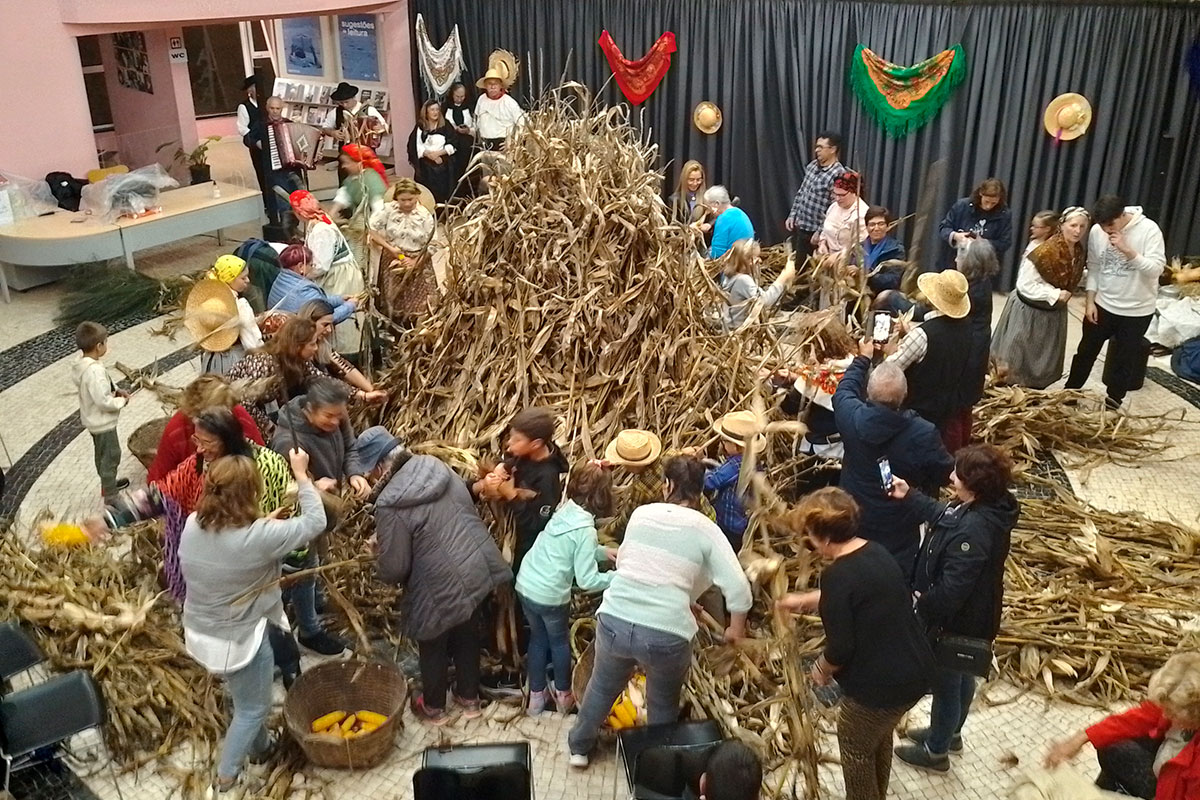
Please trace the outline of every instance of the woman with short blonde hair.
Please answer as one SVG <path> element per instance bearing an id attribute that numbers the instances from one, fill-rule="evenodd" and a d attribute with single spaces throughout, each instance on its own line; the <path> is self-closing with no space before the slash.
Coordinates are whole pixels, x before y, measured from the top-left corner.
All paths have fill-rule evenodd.
<path id="1" fill-rule="evenodd" d="M 217 790 L 228 791 L 237 783 L 245 758 L 266 757 L 273 746 L 265 726 L 272 704 L 273 664 L 269 625 L 288 630 L 279 584 L 282 560 L 290 551 L 307 544 L 324 530 L 326 518 L 320 496 L 308 474 L 308 455 L 300 449 L 289 452 L 290 467 L 298 486 L 300 514 L 284 520 L 260 516 L 258 502 L 263 487 L 253 459 L 236 454 L 216 458 L 207 470 L 204 489 L 195 513 L 188 517 L 179 546 L 180 565 L 188 588 L 182 616 L 187 653 L 210 672 L 225 679 L 232 699 L 233 716 L 223 744 L 217 771 Z"/>
<path id="2" fill-rule="evenodd" d="M 751 238 L 735 243 L 722 259 L 722 270 L 719 280 L 719 286 L 726 293 L 727 301 L 721 312 L 722 325 L 727 330 L 733 330 L 741 326 L 749 316 L 755 301 L 760 299 L 767 316 L 780 300 L 796 274 L 794 260 L 790 260 L 774 283 L 764 291 L 758 284 L 759 265 L 761 250 L 759 243 Z"/>
<path id="3" fill-rule="evenodd" d="M 153 462 L 148 469 L 147 482 L 155 482 L 163 479 L 196 452 L 194 419 L 203 411 L 212 408 L 230 409 L 239 423 L 246 438 L 259 445 L 264 445 L 264 439 L 254 419 L 245 408 L 238 404 L 236 393 L 226 378 L 216 374 L 205 374 L 197 378 L 184 388 L 180 397 L 178 411 L 170 418 L 160 438 Z"/>
<path id="4" fill-rule="evenodd" d="M 1072 758 L 1089 742 L 1095 747 L 1101 771 L 1096 783 L 1099 788 L 1152 800 L 1194 800 L 1200 787 L 1200 737 L 1195 736 L 1200 727 L 1200 651 L 1175 654 L 1150 678 L 1146 701 L 1134 708 L 1109 717 L 1070 738 L 1053 744 L 1046 758 L 1046 766 L 1053 767 Z"/>

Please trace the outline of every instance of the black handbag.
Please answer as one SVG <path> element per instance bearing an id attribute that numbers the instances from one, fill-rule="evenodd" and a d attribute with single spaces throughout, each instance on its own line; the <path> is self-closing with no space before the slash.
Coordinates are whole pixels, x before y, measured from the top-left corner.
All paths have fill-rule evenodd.
<path id="1" fill-rule="evenodd" d="M 935 659 L 938 665 L 945 669 L 963 672 L 985 679 L 990 675 L 993 658 L 992 644 L 990 640 L 965 636 L 943 634 L 937 638 L 934 648 Z"/>

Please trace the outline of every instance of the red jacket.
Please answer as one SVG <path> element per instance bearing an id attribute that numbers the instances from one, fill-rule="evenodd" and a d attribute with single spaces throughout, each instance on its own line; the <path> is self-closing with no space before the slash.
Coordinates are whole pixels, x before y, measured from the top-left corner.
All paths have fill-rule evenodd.
<path id="1" fill-rule="evenodd" d="M 1130 739 L 1148 737 L 1159 743 L 1163 740 L 1171 725 L 1159 706 L 1146 700 L 1140 705 L 1123 713 L 1113 715 L 1086 729 L 1087 738 L 1097 749 Z M 1200 735 L 1192 739 L 1177 756 L 1163 765 L 1158 778 L 1155 800 L 1194 800 L 1200 797 Z"/>
<path id="2" fill-rule="evenodd" d="M 148 471 L 147 480 L 151 482 L 161 480 L 196 451 L 192 438 L 195 430 L 190 418 L 182 412 L 176 412 L 169 421 L 160 440 L 154 461 Z M 245 437 L 260 445 L 265 444 L 257 425 L 247 411 L 240 405 L 235 405 L 232 410 L 235 417 L 241 424 Z"/>

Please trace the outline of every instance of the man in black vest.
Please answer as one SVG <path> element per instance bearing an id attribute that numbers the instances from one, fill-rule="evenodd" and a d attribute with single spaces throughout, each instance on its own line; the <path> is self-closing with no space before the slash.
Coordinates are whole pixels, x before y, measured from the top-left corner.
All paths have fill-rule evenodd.
<path id="1" fill-rule="evenodd" d="M 908 385 L 907 406 L 937 427 L 945 440 L 947 424 L 956 412 L 970 404 L 968 395 L 971 388 L 969 377 L 972 346 L 972 331 L 968 316 L 971 307 L 968 281 L 961 272 L 952 269 L 942 272 L 925 273 L 918 278 L 918 287 L 933 308 L 925 314 L 924 321 L 903 336 L 897 351 L 886 359 L 905 371 Z"/>
<path id="2" fill-rule="evenodd" d="M 257 102 L 257 90 L 254 76 L 249 76 L 244 79 L 242 86 L 245 96 L 237 109 L 237 129 L 245 144 L 245 138 L 258 124 L 261 119 L 262 114 Z M 246 145 L 259 187 L 263 195 L 264 212 L 270 214 L 271 202 L 263 170 L 263 163 L 257 150 L 249 144 Z"/>
<path id="3" fill-rule="evenodd" d="M 343 81 L 333 91 L 330 98 L 336 106 L 327 115 L 321 126 L 323 134 L 334 139 L 339 150 L 346 144 L 357 143 L 375 147 L 376 145 L 361 136 L 357 139 L 353 138 L 350 123 L 351 119 L 362 122 L 365 118 L 370 118 L 373 132 L 381 135 L 388 132 L 387 122 L 376 108 L 360 102 L 360 88 Z M 339 161 L 338 174 L 339 187 L 344 182 L 348 174 L 341 166 Z"/>
<path id="4" fill-rule="evenodd" d="M 288 198 L 293 191 L 307 188 L 306 174 L 299 168 L 272 169 L 270 146 L 266 127 L 270 122 L 287 121 L 283 116 L 283 100 L 276 95 L 267 99 L 265 106 L 266 115 L 260 118 L 243 138 L 244 143 L 261 163 L 264 179 L 264 194 L 271 231 L 264 231 L 264 237 L 270 241 L 287 241 L 297 226 Z M 275 191 L 277 186 L 284 194 Z"/>
<path id="5" fill-rule="evenodd" d="M 887 459 L 892 473 L 934 495 L 947 481 L 954 462 L 946 451 L 936 428 L 912 410 L 903 407 L 909 385 L 901 368 L 886 361 L 871 370 L 874 342 L 867 338 L 860 345 L 859 353 L 844 374 L 832 399 L 835 420 L 844 448 L 839 487 L 855 498 L 861 509 L 860 533 L 863 537 L 880 543 L 890 551 L 910 579 L 920 544 L 920 519 L 906 506 L 891 501 L 881 475 L 880 459 Z"/>

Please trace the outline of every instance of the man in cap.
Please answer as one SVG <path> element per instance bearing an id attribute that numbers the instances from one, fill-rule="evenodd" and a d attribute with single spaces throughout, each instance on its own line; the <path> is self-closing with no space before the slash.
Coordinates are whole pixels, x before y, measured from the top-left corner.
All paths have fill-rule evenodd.
<path id="1" fill-rule="evenodd" d="M 379 146 L 377 140 L 368 141 L 364 134 L 370 133 L 372 137 L 381 136 L 389 131 L 387 122 L 376 108 L 360 101 L 360 88 L 343 81 L 335 88 L 330 97 L 335 107 L 328 112 L 321 126 L 322 133 L 334 139 L 338 145 L 339 153 L 342 146 L 353 143 L 364 144 L 371 147 Z M 339 187 L 345 181 L 346 173 L 339 164 L 338 173 Z M 351 121 L 357 123 L 352 130 Z"/>
<path id="2" fill-rule="evenodd" d="M 258 184 L 263 194 L 264 210 L 268 215 L 271 203 L 263 170 L 263 162 L 255 148 L 245 142 L 245 138 L 258 124 L 262 116 L 262 110 L 258 107 L 256 81 L 255 76 L 251 75 L 245 78 L 242 84 L 244 98 L 238 105 L 236 122 L 238 134 L 242 136 L 249 153 Z"/>

